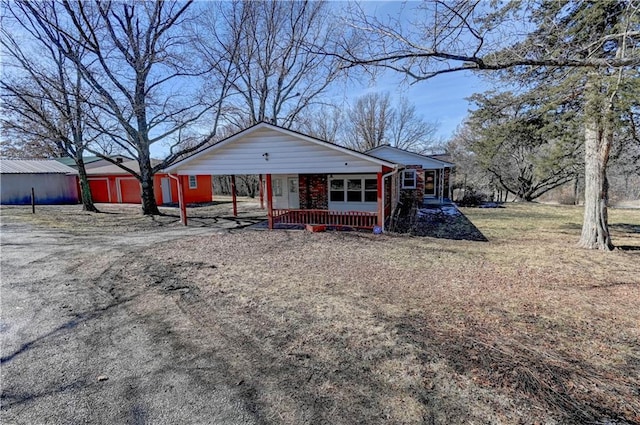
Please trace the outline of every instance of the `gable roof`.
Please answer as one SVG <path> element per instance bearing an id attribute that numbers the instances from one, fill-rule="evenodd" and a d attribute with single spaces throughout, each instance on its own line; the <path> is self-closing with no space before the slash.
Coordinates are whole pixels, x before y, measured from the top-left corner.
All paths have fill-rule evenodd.
<path id="1" fill-rule="evenodd" d="M 435 165 L 438 168 L 452 167 L 456 164 L 437 158 L 436 156 L 424 155 L 412 152 L 388 145 L 381 145 L 366 152 L 367 154 L 405 165 L 424 165 L 431 166 Z"/>
<path id="2" fill-rule="evenodd" d="M 6 160 L 0 160 L 0 173 L 3 174 L 77 174 L 76 170 L 55 160 L 28 160 L 24 159 Z"/>
<path id="3" fill-rule="evenodd" d="M 171 165 L 164 170 L 181 174 L 250 174 L 323 173 L 374 172 L 382 167 L 396 168 L 397 164 L 340 146 L 294 131 L 263 122 L 254 125 Z"/>

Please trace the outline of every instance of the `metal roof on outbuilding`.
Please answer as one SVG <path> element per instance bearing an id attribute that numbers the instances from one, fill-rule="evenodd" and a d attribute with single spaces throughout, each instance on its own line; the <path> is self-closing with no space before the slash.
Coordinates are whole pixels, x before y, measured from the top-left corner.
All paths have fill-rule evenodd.
<path id="1" fill-rule="evenodd" d="M 77 174 L 78 172 L 74 169 L 55 160 L 26 160 L 20 159 L 14 160 L 2 159 L 0 162 L 0 174 Z"/>

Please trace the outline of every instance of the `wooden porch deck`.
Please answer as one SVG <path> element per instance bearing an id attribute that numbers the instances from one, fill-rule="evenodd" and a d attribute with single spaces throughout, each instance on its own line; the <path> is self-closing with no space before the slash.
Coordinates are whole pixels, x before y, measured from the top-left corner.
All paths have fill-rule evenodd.
<path id="1" fill-rule="evenodd" d="M 340 226 L 367 229 L 373 229 L 377 224 L 377 214 L 372 212 L 354 211 L 342 211 L 291 209 L 273 209 L 273 218 L 274 224 L 297 224 L 304 225 L 308 224 L 315 225 Z"/>

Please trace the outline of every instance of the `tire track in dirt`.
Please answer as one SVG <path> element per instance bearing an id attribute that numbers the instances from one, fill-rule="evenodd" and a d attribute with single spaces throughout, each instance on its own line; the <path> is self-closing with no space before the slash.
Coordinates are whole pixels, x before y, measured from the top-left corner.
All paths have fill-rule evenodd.
<path id="1" fill-rule="evenodd" d="M 224 385 L 224 366 L 209 360 L 209 368 L 202 371 L 185 367 L 190 359 L 202 355 L 199 347 L 188 342 L 193 331 L 190 320 L 176 305 L 174 298 L 168 294 L 185 292 L 185 288 L 170 285 L 162 288 L 150 281 L 139 266 L 141 253 L 152 243 L 181 237 L 182 230 L 166 234 L 146 232 L 136 235 L 75 237 L 66 239 L 66 231 L 47 231 L 3 226 L 3 240 L 11 240 L 12 244 L 3 247 L 3 267 L 35 247 L 32 242 L 42 237 L 38 259 L 3 269 L 3 319 L 9 322 L 3 335 L 3 350 L 2 423 L 142 423 L 213 422 L 223 424 L 255 424 L 254 415 L 246 410 L 235 388 Z M 40 306 L 36 312 L 29 309 L 34 305 Z M 11 273 L 11 279 L 4 279 L 5 273 Z"/>

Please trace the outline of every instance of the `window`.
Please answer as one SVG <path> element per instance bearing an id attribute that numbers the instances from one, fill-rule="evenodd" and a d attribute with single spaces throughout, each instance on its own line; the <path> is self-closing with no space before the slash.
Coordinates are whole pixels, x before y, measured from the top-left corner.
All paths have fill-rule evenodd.
<path id="1" fill-rule="evenodd" d="M 377 179 L 368 179 L 360 177 L 346 177 L 344 178 L 331 178 L 329 184 L 329 198 L 330 202 L 377 202 Z"/>
<path id="2" fill-rule="evenodd" d="M 330 182 L 330 201 L 335 202 L 345 202 L 344 185 L 344 179 L 331 179 Z"/>
<path id="3" fill-rule="evenodd" d="M 377 202 L 377 179 L 365 179 L 364 190 L 364 202 Z"/>
<path id="4" fill-rule="evenodd" d="M 197 187 L 197 176 L 193 175 L 189 175 L 188 177 L 189 181 L 189 189 L 196 189 Z"/>
<path id="5" fill-rule="evenodd" d="M 413 170 L 404 170 L 402 173 L 402 188 L 405 189 L 415 189 L 416 187 L 416 170 L 411 169 Z"/>
<path id="6" fill-rule="evenodd" d="M 273 179 L 272 184 L 272 188 L 273 196 L 282 196 L 282 180 L 280 179 Z"/>
<path id="7" fill-rule="evenodd" d="M 347 179 L 347 202 L 362 202 L 362 179 Z"/>

